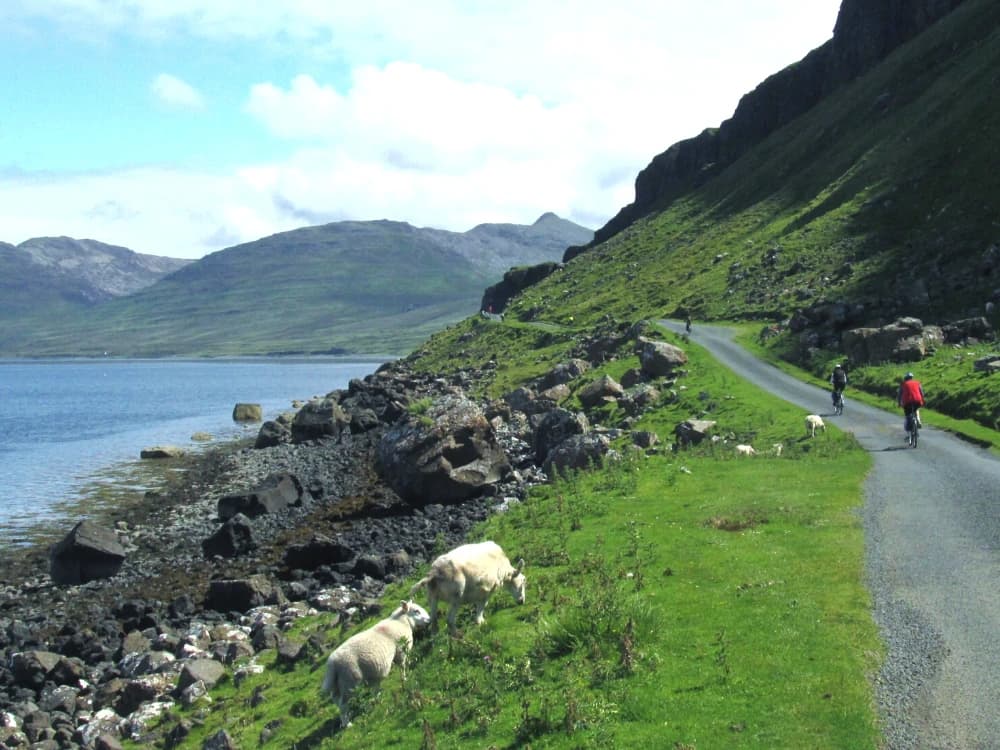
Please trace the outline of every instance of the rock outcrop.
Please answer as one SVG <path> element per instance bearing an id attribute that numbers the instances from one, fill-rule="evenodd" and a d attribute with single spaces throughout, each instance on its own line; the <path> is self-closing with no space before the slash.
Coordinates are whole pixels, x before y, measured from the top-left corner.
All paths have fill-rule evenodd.
<path id="1" fill-rule="evenodd" d="M 59 585 L 77 585 L 100 579 L 113 577 L 118 573 L 126 557 L 126 552 L 115 532 L 100 526 L 90 521 L 80 521 L 64 539 L 53 547 L 50 557 L 50 574 L 53 582 Z"/>
<path id="2" fill-rule="evenodd" d="M 705 129 L 699 136 L 678 142 L 656 157 L 635 179 L 635 199 L 595 233 L 594 240 L 587 245 L 570 248 L 564 255 L 564 262 L 613 236 L 651 211 L 663 209 L 680 195 L 707 182 L 770 134 L 810 109 L 836 89 L 867 71 L 895 49 L 956 8 L 963 0 L 844 0 L 831 39 L 798 62 L 769 77 L 741 99 L 732 117 L 716 128 Z"/>

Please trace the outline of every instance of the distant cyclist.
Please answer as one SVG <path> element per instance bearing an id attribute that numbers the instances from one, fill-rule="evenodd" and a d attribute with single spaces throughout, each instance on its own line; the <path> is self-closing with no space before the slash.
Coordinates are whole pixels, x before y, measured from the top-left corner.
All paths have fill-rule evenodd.
<path id="1" fill-rule="evenodd" d="M 922 427 L 919 411 L 925 402 L 921 383 L 915 379 L 912 372 L 907 372 L 899 387 L 897 398 L 897 404 L 902 408 L 907 419 L 907 426 L 911 415 L 918 427 Z"/>
<path id="2" fill-rule="evenodd" d="M 832 390 L 831 395 L 834 407 L 838 407 L 842 402 L 842 394 L 848 383 L 848 376 L 845 368 L 841 363 L 837 363 L 834 368 L 830 378 L 830 382 Z"/>

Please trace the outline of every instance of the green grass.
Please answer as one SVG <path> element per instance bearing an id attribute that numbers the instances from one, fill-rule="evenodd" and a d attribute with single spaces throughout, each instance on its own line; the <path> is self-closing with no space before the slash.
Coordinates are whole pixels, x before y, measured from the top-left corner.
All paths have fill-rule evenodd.
<path id="1" fill-rule="evenodd" d="M 528 599 L 520 608 L 502 591 L 491 602 L 483 628 L 471 626 L 468 611 L 459 618 L 465 634 L 455 640 L 443 632 L 417 640 L 406 684 L 395 670 L 378 691 L 362 694 L 353 728 L 339 732 L 335 708 L 318 694 L 325 653 L 284 672 L 264 656 L 265 672 L 236 686 L 233 680 L 212 692 L 212 703 L 174 712 L 166 726 L 183 716 L 196 725 L 181 747 L 200 747 L 202 740 L 224 726 L 242 747 L 255 746 L 267 726 L 273 737 L 263 746 L 307 748 L 602 748 L 607 747 L 726 748 L 876 748 L 878 740 L 870 680 L 882 656 L 863 582 L 862 532 L 856 511 L 869 458 L 850 437 L 833 428 L 813 440 L 802 437 L 800 410 L 770 397 L 716 365 L 696 347 L 686 346 L 691 358 L 678 400 L 666 399 L 636 425 L 665 436 L 679 420 L 696 414 L 718 421 L 716 432 L 729 442 L 648 454 L 620 445 L 624 458 L 602 469 L 572 474 L 533 490 L 526 501 L 489 520 L 474 536 L 498 540 L 511 557 L 527 559 Z M 291 637 L 319 636 L 329 651 L 345 636 L 323 616 L 302 621 Z M 753 442 L 762 454 L 750 459 L 735 459 L 732 442 Z M 387 610 L 408 589 L 409 581 L 393 585 L 385 596 Z M 248 706 L 255 689 L 266 697 L 257 707 Z M 767 452 L 775 441 L 785 446 L 780 458 Z M 635 366 L 636 359 L 623 358 L 616 366 Z"/>

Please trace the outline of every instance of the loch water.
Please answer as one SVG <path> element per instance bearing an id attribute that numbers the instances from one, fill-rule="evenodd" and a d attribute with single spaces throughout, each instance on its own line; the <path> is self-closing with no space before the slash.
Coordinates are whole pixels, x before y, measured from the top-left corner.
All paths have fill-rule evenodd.
<path id="1" fill-rule="evenodd" d="M 242 425 L 232 420 L 233 406 L 239 402 L 261 403 L 265 421 L 291 409 L 293 400 L 305 400 L 348 385 L 350 380 L 373 372 L 381 362 L 318 358 L 266 358 L 194 360 L 0 360 L 0 549 L 23 544 L 30 529 L 73 523 L 63 516 L 66 509 L 117 466 L 137 461 L 142 448 L 164 444 L 177 445 L 195 452 L 207 444 L 191 440 L 194 433 L 203 432 L 213 436 L 208 445 L 256 434 L 259 424 Z"/>

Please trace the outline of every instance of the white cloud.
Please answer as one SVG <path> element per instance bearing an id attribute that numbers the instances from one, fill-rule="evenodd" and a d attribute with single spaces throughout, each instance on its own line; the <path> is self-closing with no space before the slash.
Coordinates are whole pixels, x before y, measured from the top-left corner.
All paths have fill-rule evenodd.
<path id="1" fill-rule="evenodd" d="M 204 108 L 205 102 L 201 93 L 192 86 L 179 78 L 166 73 L 161 73 L 153 80 L 150 89 L 159 102 L 170 108 L 176 109 L 199 110 Z"/>
<path id="2" fill-rule="evenodd" d="M 290 73 L 284 79 L 238 81 L 239 65 L 223 69 L 245 93 L 242 117 L 275 138 L 274 160 L 213 171 L 129 170 L 103 175 L 68 175 L 58 180 L 0 182 L 0 220 L 6 241 L 53 233 L 95 238 L 158 254 L 193 257 L 228 244 L 323 220 L 387 218 L 462 231 L 484 221 L 530 222 L 548 210 L 593 227 L 600 226 L 633 198 L 634 177 L 659 151 L 731 116 L 741 95 L 830 36 L 839 0 L 705 0 L 537 2 L 467 3 L 457 0 L 338 2 L 307 0 L 8 0 L 0 10 L 0 22 L 44 17 L 68 34 L 98 37 L 178 42 L 194 54 L 206 43 L 238 61 L 240 54 L 267 55 Z M 162 72 L 151 87 L 161 104 L 184 108 L 205 107 L 203 94 L 184 80 Z M 820 5 L 829 20 L 827 29 L 815 29 Z M 222 96 L 213 94 L 213 115 L 222 112 Z M 208 151 L 213 144 L 191 144 Z"/>

